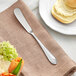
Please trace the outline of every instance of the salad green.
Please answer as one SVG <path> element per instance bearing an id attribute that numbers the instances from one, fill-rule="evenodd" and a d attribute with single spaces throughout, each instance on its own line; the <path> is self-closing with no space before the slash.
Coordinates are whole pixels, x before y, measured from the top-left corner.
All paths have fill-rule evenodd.
<path id="1" fill-rule="evenodd" d="M 13 45 L 10 44 L 9 41 L 2 41 L 4 42 L 0 42 L 0 54 L 3 58 L 5 60 L 11 61 L 11 60 L 16 58 L 17 56 L 18 58 L 18 54 L 16 50 Z"/>

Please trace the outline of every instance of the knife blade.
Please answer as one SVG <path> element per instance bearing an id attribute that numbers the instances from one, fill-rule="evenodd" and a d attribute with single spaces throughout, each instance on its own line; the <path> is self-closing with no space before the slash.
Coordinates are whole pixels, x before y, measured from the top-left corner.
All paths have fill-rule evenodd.
<path id="1" fill-rule="evenodd" d="M 29 24 L 25 18 L 23 14 L 19 8 L 15 8 L 14 11 L 14 15 L 15 15 L 17 19 L 28 33 L 32 35 L 35 39 L 35 41 L 36 39 L 38 43 L 42 49 L 48 60 L 53 64 L 57 64 L 57 61 L 54 55 L 52 55 L 52 54 L 41 42 L 36 36 L 33 32 L 33 31 Z"/>

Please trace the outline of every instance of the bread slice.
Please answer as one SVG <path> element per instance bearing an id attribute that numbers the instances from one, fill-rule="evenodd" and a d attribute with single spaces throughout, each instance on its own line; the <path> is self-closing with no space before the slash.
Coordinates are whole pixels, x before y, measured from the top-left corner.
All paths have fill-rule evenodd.
<path id="1" fill-rule="evenodd" d="M 70 7 L 75 8 L 76 8 L 76 0 L 64 0 L 65 4 Z"/>
<path id="2" fill-rule="evenodd" d="M 52 15 L 58 20 L 63 23 L 67 23 L 66 24 L 73 22 L 76 18 L 76 9 L 71 8 L 65 5 L 66 4 L 62 1 L 64 0 L 57 0 L 57 1 L 53 7 L 52 10 Z"/>

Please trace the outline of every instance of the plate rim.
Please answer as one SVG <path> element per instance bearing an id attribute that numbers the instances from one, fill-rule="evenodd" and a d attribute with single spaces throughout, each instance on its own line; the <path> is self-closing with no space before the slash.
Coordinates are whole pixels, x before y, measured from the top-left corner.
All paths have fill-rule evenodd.
<path id="1" fill-rule="evenodd" d="M 55 28 L 48 25 L 48 24 L 42 15 L 41 10 L 41 6 L 40 8 L 41 4 L 41 0 L 39 0 L 39 12 L 41 17 L 46 25 L 47 26 L 51 29 L 61 34 L 66 35 L 76 35 L 76 33 L 67 33 L 69 32 L 66 33 Z M 48 1 L 49 0 L 47 0 L 47 1 Z"/>

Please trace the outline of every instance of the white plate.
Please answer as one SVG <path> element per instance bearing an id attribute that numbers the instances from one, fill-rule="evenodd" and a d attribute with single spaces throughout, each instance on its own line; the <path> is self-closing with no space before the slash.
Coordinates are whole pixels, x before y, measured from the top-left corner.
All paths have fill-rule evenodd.
<path id="1" fill-rule="evenodd" d="M 76 21 L 75 21 L 70 24 L 63 24 L 58 21 L 52 17 L 54 16 L 51 15 L 51 11 L 53 6 L 56 1 L 57 0 L 40 0 L 39 3 L 39 12 L 42 18 L 47 25 L 48 26 L 52 29 L 63 34 L 70 35 L 76 35 Z"/>

